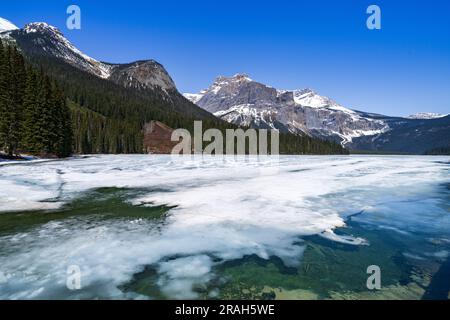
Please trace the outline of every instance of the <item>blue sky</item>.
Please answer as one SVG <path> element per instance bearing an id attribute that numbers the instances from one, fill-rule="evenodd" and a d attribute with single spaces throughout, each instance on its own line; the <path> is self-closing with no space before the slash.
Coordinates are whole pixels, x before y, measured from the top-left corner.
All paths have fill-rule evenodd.
<path id="1" fill-rule="evenodd" d="M 186 1 L 90 0 L 42 0 L 38 1 L 3 1 L 0 7 L 0 15 L 21 27 L 29 22 L 44 21 L 56 26 L 81 50 L 97 59 L 110 62 L 129 62 L 135 60 L 152 58 L 162 63 L 174 79 L 181 92 L 196 92 L 208 86 L 219 75 L 231 75 L 242 72 L 249 74 L 254 80 L 282 89 L 312 88 L 350 108 L 392 115 L 406 115 L 417 112 L 450 113 L 450 0 L 394 0 L 287 1 L 243 0 L 211 1 L 195 0 Z M 379 5 L 382 11 L 382 30 L 371 31 L 366 28 L 366 8 L 373 3 Z M 71 4 L 79 5 L 82 12 L 82 30 L 68 30 L 66 26 L 66 8 Z"/>

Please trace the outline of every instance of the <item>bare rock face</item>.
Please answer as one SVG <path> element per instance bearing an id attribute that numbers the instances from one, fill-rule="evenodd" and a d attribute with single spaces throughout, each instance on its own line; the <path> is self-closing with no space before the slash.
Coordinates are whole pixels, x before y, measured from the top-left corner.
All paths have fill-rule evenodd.
<path id="1" fill-rule="evenodd" d="M 232 77 L 220 77 L 207 89 L 197 94 L 186 94 L 185 96 L 197 105 L 224 120 L 234 124 L 256 128 L 271 129 L 340 142 L 345 147 L 356 150 L 383 152 L 398 152 L 416 154 L 422 154 L 433 149 L 448 148 L 450 139 L 450 115 L 420 114 L 407 118 L 387 116 L 348 109 L 329 98 L 320 95 L 311 89 L 293 90 L 279 90 L 254 81 L 244 74 L 238 74 Z"/>
<path id="2" fill-rule="evenodd" d="M 344 145 L 351 143 L 354 138 L 370 135 L 379 134 L 389 129 L 388 124 L 382 120 L 365 116 L 358 112 L 346 108 L 326 97 L 321 96 L 309 89 L 291 91 L 287 90 L 279 90 L 254 81 L 244 74 L 238 74 L 232 77 L 220 77 L 207 89 L 197 94 L 190 94 L 184 95 L 202 108 L 231 123 L 258 128 L 269 128 L 277 129 L 283 132 L 289 132 L 297 134 L 303 134 L 340 141 Z"/>
<path id="3" fill-rule="evenodd" d="M 83 72 L 134 91 L 139 90 L 156 102 L 161 102 L 161 106 L 174 112 L 194 118 L 216 120 L 213 115 L 200 108 L 184 97 L 177 89 L 173 80 L 164 67 L 154 60 L 145 60 L 124 64 L 117 64 L 102 62 L 86 55 L 72 44 L 57 28 L 43 22 L 27 24 L 23 29 L 16 29 L 3 23 L 5 28 L 12 29 L 0 32 L 0 39 L 16 44 L 27 57 L 34 59 L 42 59 L 64 65 L 69 65 Z"/>
<path id="4" fill-rule="evenodd" d="M 147 153 L 152 154 L 170 154 L 178 142 L 171 142 L 171 137 L 174 130 L 163 123 L 156 121 L 152 121 L 144 126 L 144 147 Z"/>
<path id="5" fill-rule="evenodd" d="M 112 71 L 109 80 L 121 85 L 138 89 L 154 88 L 158 87 L 164 91 L 177 90 L 174 82 L 162 65 L 153 60 L 148 60 L 146 61 L 140 61 L 129 64 L 121 65 L 111 65 Z"/>

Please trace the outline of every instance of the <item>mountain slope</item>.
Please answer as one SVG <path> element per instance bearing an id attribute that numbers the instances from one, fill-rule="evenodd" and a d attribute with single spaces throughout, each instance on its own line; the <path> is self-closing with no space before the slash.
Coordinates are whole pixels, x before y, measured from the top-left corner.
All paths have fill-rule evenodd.
<path id="1" fill-rule="evenodd" d="M 174 90 L 177 90 L 174 82 L 168 73 L 161 64 L 153 60 L 148 60 L 144 61 L 139 61 L 128 64 L 110 64 L 111 71 L 108 79 L 123 86 L 132 88 L 141 89 L 154 88 L 158 87 L 166 92 Z"/>
<path id="2" fill-rule="evenodd" d="M 211 114 L 185 99 L 178 91 L 163 66 L 152 60 L 137 62 L 125 65 L 114 65 L 100 62 L 82 53 L 65 38 L 59 30 L 45 23 L 32 23 L 21 29 L 6 31 L 0 34 L 0 38 L 17 46 L 30 63 L 47 74 L 62 87 L 70 103 L 74 127 L 74 152 L 79 153 L 128 153 L 143 152 L 143 134 L 142 129 L 145 123 L 155 120 L 161 121 L 175 128 L 183 128 L 192 129 L 194 120 L 203 120 L 206 128 L 213 126 L 220 128 L 226 125 Z M 125 82 L 121 80 L 129 80 L 132 76 L 131 82 Z"/>
<path id="3" fill-rule="evenodd" d="M 153 60 L 135 62 L 128 64 L 111 64 L 98 61 L 84 54 L 68 41 L 58 29 L 45 23 L 29 23 L 25 28 L 9 31 L 2 34 L 2 38 L 7 38 L 15 42 L 27 57 L 36 63 L 45 64 L 50 71 L 56 71 L 58 77 L 67 82 L 72 82 L 64 73 L 69 71 L 78 75 L 82 72 L 92 75 L 101 80 L 108 80 L 108 84 L 102 86 L 110 86 L 109 82 L 114 83 L 122 87 L 139 91 L 136 95 L 143 97 L 150 96 L 155 107 L 163 109 L 161 112 L 176 111 L 189 116 L 194 116 L 200 119 L 214 120 L 213 116 L 186 99 L 178 92 L 172 79 L 163 66 Z M 83 78 L 90 78 L 86 74 Z M 92 81 L 101 82 L 91 78 Z"/>
<path id="4" fill-rule="evenodd" d="M 6 34 L 14 40 L 23 51 L 28 55 L 40 55 L 52 57 L 60 59 L 80 69 L 105 79 L 109 77 L 111 71 L 111 67 L 92 58 L 84 54 L 68 41 L 58 29 L 43 22 L 29 23 L 22 29 L 12 30 Z"/>
<path id="5" fill-rule="evenodd" d="M 154 88 L 158 87 L 164 90 L 176 90 L 176 87 L 172 79 L 162 65 L 153 60 L 139 61 L 127 64 L 114 64 L 101 62 L 83 53 L 70 42 L 64 36 L 57 28 L 42 22 L 28 24 L 22 29 L 12 29 L 3 36 L 8 36 L 16 41 L 19 46 L 26 54 L 31 55 L 47 56 L 60 59 L 83 71 L 87 72 L 104 79 L 108 79 L 125 87 L 142 88 Z"/>
<path id="6" fill-rule="evenodd" d="M 203 130 L 214 128 L 223 131 L 236 127 L 216 118 L 208 112 L 203 111 L 209 118 L 197 116 L 195 108 L 191 113 L 186 110 L 182 113 L 176 110 L 183 104 L 175 102 L 173 107 L 163 100 L 166 96 L 163 92 L 155 90 L 152 96 L 148 90 L 139 90 L 123 87 L 110 81 L 104 80 L 77 69 L 66 63 L 46 57 L 33 58 L 35 65 L 41 66 L 55 78 L 63 87 L 70 100 L 74 101 L 74 114 L 76 118 L 75 139 L 78 153 L 133 153 L 140 145 L 142 150 L 143 135 L 142 130 L 146 124 L 155 120 L 163 123 L 172 128 L 182 128 L 193 132 L 194 120 L 203 119 Z M 344 154 L 348 153 L 339 145 L 307 137 L 303 138 L 285 134 L 280 136 L 280 152 L 292 154 L 306 153 L 311 154 Z M 146 146 L 150 145 L 146 139 Z M 70 73 L 70 77 L 65 76 Z"/>
<path id="7" fill-rule="evenodd" d="M 276 89 L 254 81 L 244 74 L 238 74 L 230 78 L 220 77 L 207 89 L 196 95 L 189 94 L 185 95 L 202 108 L 231 123 L 259 128 L 276 128 L 284 132 L 290 132 L 296 134 L 303 134 L 342 142 L 344 146 L 351 142 L 353 138 L 368 135 L 378 134 L 388 129 L 386 123 L 380 120 L 365 117 L 355 111 L 348 109 L 325 97 L 319 95 L 310 89 L 289 91 Z"/>
<path id="8" fill-rule="evenodd" d="M 359 150 L 366 150 L 420 154 L 428 153 L 433 150 L 450 147 L 450 116 L 434 119 L 416 119 L 410 120 L 400 119 L 389 119 L 391 130 L 381 135 L 377 135 L 368 137 L 362 137 L 354 140 L 351 146 L 352 149 Z"/>
<path id="9" fill-rule="evenodd" d="M 445 117 L 449 115 L 450 115 L 450 114 L 444 115 L 435 113 L 431 113 L 421 112 L 422 113 L 417 113 L 409 116 L 406 118 L 411 119 L 426 120 L 437 119 Z"/>
<path id="10" fill-rule="evenodd" d="M 0 17 L 0 33 L 6 31 L 14 30 L 18 29 L 18 27 L 14 25 L 14 24 L 7 20 Z"/>
<path id="11" fill-rule="evenodd" d="M 29 62 L 46 73 L 62 87 L 71 105 L 75 136 L 75 153 L 104 153 L 143 152 L 143 130 L 151 121 L 159 121 L 172 128 L 182 128 L 193 132 L 194 120 L 203 120 L 203 130 L 213 128 L 223 130 L 236 127 L 218 118 L 191 102 L 178 92 L 172 79 L 163 66 L 153 60 L 139 61 L 128 64 L 112 64 L 98 61 L 84 54 L 69 42 L 58 29 L 45 23 L 30 23 L 23 29 L 7 31 L 0 34 L 1 38 L 14 43 L 23 53 Z M 280 152 L 285 153 L 333 153 L 348 153 L 340 145 L 308 137 L 301 138 L 290 134 L 283 134 L 280 138 Z"/>
<path id="12" fill-rule="evenodd" d="M 432 148 L 446 147 L 450 139 L 445 116 L 425 114 L 417 115 L 411 118 L 405 118 L 391 117 L 348 109 L 329 98 L 320 95 L 310 89 L 296 90 L 279 90 L 255 81 L 244 74 L 238 74 L 232 77 L 218 77 L 209 88 L 197 94 L 185 94 L 185 97 L 211 113 L 230 123 L 258 128 L 277 128 L 283 132 L 287 132 L 340 142 L 344 146 L 351 149 L 360 150 L 418 153 L 423 153 Z M 443 121 L 434 121 L 439 119 Z"/>

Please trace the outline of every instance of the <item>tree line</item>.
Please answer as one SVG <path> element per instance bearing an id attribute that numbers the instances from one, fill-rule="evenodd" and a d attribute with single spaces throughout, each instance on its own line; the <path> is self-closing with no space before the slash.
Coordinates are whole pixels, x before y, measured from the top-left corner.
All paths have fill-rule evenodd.
<path id="1" fill-rule="evenodd" d="M 37 70 L 29 65 L 15 46 L 4 43 L 0 40 L 0 150 L 9 156 L 21 153 L 27 153 L 35 155 L 40 155 L 64 157 L 72 154 L 72 137 L 73 137 L 70 112 L 66 102 L 66 97 L 60 87 L 41 70 Z"/>
<path id="2" fill-rule="evenodd" d="M 127 88 L 82 71 L 62 61 L 47 56 L 31 56 L 31 60 L 38 68 L 43 68 L 56 79 L 63 88 L 72 103 L 72 110 L 76 143 L 73 150 L 77 153 L 142 153 L 143 136 L 142 129 L 145 124 L 153 120 L 161 121 L 173 129 L 184 128 L 193 134 L 194 120 L 202 120 L 204 131 L 213 128 L 218 129 L 225 133 L 225 129 L 237 129 L 238 127 L 216 118 L 184 98 L 177 92 L 164 93 L 156 88 L 152 89 L 137 89 Z M 285 154 L 348 154 L 347 150 L 338 143 L 309 137 L 290 134 L 280 134 L 280 153 Z"/>
<path id="3" fill-rule="evenodd" d="M 450 155 L 450 146 L 446 146 L 448 147 L 444 147 L 434 148 L 424 153 L 424 155 Z"/>
<path id="4" fill-rule="evenodd" d="M 84 72 L 65 62 L 54 57 L 35 54 L 25 48 L 26 60 L 14 46 L 2 44 L 0 58 L 0 81 L 1 85 L 0 100 L 0 150 L 11 155 L 18 152 L 25 152 L 38 155 L 56 155 L 62 158 L 71 154 L 101 154 L 144 153 L 142 126 L 153 120 L 162 122 L 174 129 L 181 128 L 186 129 L 193 133 L 194 120 L 202 120 L 204 130 L 215 128 L 223 132 L 227 129 L 236 129 L 237 127 L 218 119 L 190 102 L 175 91 L 168 94 L 157 88 L 140 90 L 125 87 Z M 289 134 L 280 134 L 280 153 L 285 154 L 344 154 L 348 152 L 337 143 Z"/>

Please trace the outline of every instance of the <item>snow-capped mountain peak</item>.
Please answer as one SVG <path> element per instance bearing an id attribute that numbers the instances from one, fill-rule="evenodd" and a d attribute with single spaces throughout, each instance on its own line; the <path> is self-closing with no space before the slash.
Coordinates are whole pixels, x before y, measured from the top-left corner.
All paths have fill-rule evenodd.
<path id="1" fill-rule="evenodd" d="M 15 30 L 20 29 L 16 26 L 11 22 L 10 21 L 0 17 L 0 32 L 11 31 L 11 30 Z"/>
<path id="2" fill-rule="evenodd" d="M 131 87 L 141 89 L 149 88 L 154 89 L 158 86 L 165 93 L 176 89 L 175 84 L 163 66 L 153 60 L 148 60 L 138 61 L 127 64 L 112 64 L 99 61 L 85 54 L 70 42 L 59 29 L 45 22 L 36 22 L 27 24 L 23 29 L 7 31 L 1 34 L 2 37 L 15 41 L 19 47 L 30 49 L 33 55 L 46 56 L 63 60 L 76 68 L 101 78 L 106 79 L 126 87 Z"/>
<path id="3" fill-rule="evenodd" d="M 260 128 L 273 128 L 281 131 L 299 134 L 306 134 L 323 138 L 329 138 L 339 140 L 344 144 L 351 143 L 354 138 L 369 135 L 375 135 L 389 130 L 389 126 L 384 121 L 370 118 L 342 106 L 330 99 L 317 93 L 313 89 L 291 90 L 280 90 L 252 80 L 248 75 L 238 74 L 232 77 L 218 77 L 208 89 L 202 91 L 198 94 L 188 94 L 184 96 L 206 110 L 227 121 L 235 124 Z"/>
<path id="4" fill-rule="evenodd" d="M 437 119 L 445 117 L 449 115 L 450 114 L 445 115 L 436 113 L 417 113 L 406 117 L 409 119 L 422 120 L 426 120 Z"/>
<path id="5" fill-rule="evenodd" d="M 187 93 L 183 94 L 185 97 L 186 98 L 195 104 L 202 98 L 203 98 L 203 94 L 202 93 L 196 94 Z"/>
<path id="6" fill-rule="evenodd" d="M 294 101 L 299 105 L 314 108 L 321 108 L 334 104 L 329 98 L 318 95 L 314 90 L 310 89 L 304 89 L 302 90 L 294 90 L 293 93 L 294 97 Z"/>
<path id="7" fill-rule="evenodd" d="M 249 76 L 248 74 L 244 73 L 239 73 L 235 74 L 232 78 L 233 80 L 238 81 L 250 82 L 253 81 Z"/>
<path id="8" fill-rule="evenodd" d="M 27 24 L 22 30 L 18 31 L 34 44 L 36 49 L 39 48 L 42 50 L 42 54 L 49 55 L 57 58 L 62 59 L 76 67 L 84 70 L 99 77 L 106 79 L 110 77 L 111 73 L 111 66 L 86 55 L 73 45 L 63 34 L 59 29 L 44 22 L 36 22 Z"/>
<path id="9" fill-rule="evenodd" d="M 300 106 L 319 109 L 324 108 L 343 112 L 348 114 L 354 117 L 356 116 L 356 112 L 341 105 L 329 98 L 318 94 L 314 90 L 307 88 L 309 89 L 298 90 L 294 90 L 293 93 L 295 103 Z"/>
<path id="10" fill-rule="evenodd" d="M 218 92 L 223 88 L 229 86 L 238 86 L 244 83 L 252 82 L 253 80 L 247 75 L 238 73 L 231 77 L 220 76 L 215 80 L 213 84 L 209 89 L 211 91 Z M 203 91 L 205 92 L 209 90 L 208 89 Z"/>
<path id="11" fill-rule="evenodd" d="M 219 76 L 215 81 L 215 83 L 221 83 L 240 82 L 249 82 L 253 81 L 247 74 L 243 73 L 238 73 L 231 77 Z"/>
<path id="12" fill-rule="evenodd" d="M 63 36 L 60 30 L 59 29 L 44 22 L 33 22 L 35 23 L 30 23 L 25 26 L 23 30 L 27 33 L 35 33 L 39 32 L 44 33 L 52 33 L 57 34 L 61 36 Z"/>
<path id="13" fill-rule="evenodd" d="M 249 83 L 254 81 L 245 73 L 238 73 L 231 77 L 220 76 L 216 78 L 212 85 L 207 89 L 205 89 L 196 94 L 194 93 L 185 93 L 183 94 L 187 99 L 196 104 L 206 95 L 210 93 L 216 95 L 223 90 L 226 91 L 221 94 L 227 95 L 231 91 L 239 89 L 242 84 Z"/>

